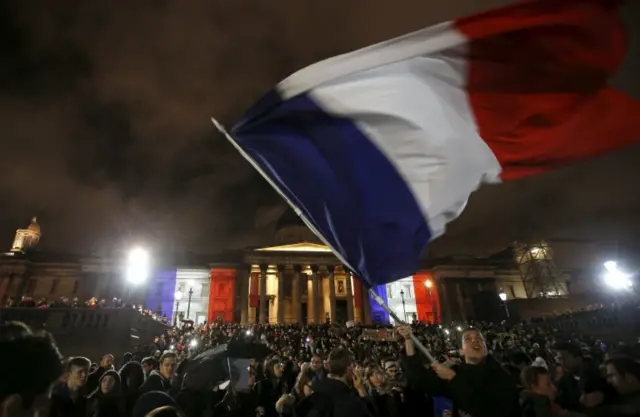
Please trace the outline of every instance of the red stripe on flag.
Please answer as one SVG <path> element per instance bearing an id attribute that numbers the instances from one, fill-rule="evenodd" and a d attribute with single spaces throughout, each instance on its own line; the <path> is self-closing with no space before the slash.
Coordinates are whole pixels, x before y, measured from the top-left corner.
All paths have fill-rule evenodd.
<path id="1" fill-rule="evenodd" d="M 640 103 L 623 93 L 607 87 L 607 83 L 619 67 L 626 53 L 627 40 L 618 16 L 617 1 L 597 0 L 538 0 L 499 9 L 456 20 L 456 28 L 468 38 L 468 95 L 481 136 L 488 144 L 503 167 L 502 179 L 513 179 L 559 167 L 640 141 Z"/>

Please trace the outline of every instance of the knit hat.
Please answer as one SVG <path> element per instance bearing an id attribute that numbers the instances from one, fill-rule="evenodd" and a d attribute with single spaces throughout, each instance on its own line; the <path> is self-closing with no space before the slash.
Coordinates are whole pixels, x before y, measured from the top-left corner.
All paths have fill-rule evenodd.
<path id="1" fill-rule="evenodd" d="M 149 413 L 154 410 L 161 407 L 168 406 L 177 407 L 177 404 L 174 399 L 164 392 L 160 391 L 151 391 L 140 396 L 136 402 L 132 411 L 132 417 L 145 417 Z"/>

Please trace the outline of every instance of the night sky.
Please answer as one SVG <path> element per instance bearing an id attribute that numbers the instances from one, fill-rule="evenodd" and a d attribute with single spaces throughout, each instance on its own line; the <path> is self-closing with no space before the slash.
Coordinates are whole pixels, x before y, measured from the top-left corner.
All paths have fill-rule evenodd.
<path id="1" fill-rule="evenodd" d="M 157 251 L 205 252 L 272 243 L 274 222 L 282 212 L 282 201 L 209 123 L 212 115 L 230 125 L 268 88 L 297 69 L 321 59 L 426 26 L 509 1 L 503 0 L 451 0 L 444 2 L 417 0 L 372 1 L 228 0 L 153 1 L 3 0 L 0 4 L 0 50 L 0 247 L 9 249 L 15 228 L 27 226 L 31 216 L 37 214 L 43 230 L 41 248 L 54 251 L 106 253 L 139 241 Z M 640 239 L 639 149 L 633 148 L 540 177 L 483 189 L 474 195 L 464 215 L 450 227 L 448 235 L 433 244 L 434 255 L 496 251 L 514 239 L 536 234 L 559 239 L 616 240 L 632 245 Z"/>

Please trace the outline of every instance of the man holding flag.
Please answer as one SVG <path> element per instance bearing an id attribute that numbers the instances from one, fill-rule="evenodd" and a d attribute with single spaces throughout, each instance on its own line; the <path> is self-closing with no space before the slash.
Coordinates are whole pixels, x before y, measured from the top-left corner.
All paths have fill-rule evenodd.
<path id="1" fill-rule="evenodd" d="M 454 416 L 493 417 L 503 417 L 520 416 L 519 397 L 519 392 L 513 380 L 499 362 L 489 355 L 482 333 L 472 328 L 462 331 L 460 354 L 464 357 L 465 363 L 452 367 L 437 363 L 432 364 L 430 370 L 423 366 L 422 361 L 416 354 L 415 347 L 411 338 L 411 328 L 407 326 L 399 326 L 398 331 L 405 341 L 405 358 L 404 362 L 408 380 L 410 384 L 434 397 L 441 396 L 451 399 L 453 407 L 452 412 Z"/>

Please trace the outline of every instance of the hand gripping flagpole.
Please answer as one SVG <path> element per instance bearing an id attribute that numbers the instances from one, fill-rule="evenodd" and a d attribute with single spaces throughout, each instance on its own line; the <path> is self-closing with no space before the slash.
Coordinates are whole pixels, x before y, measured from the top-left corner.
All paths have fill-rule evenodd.
<path id="1" fill-rule="evenodd" d="M 292 208 L 310 230 L 323 241 L 323 242 L 343 264 L 352 269 L 349 265 L 324 237 L 315 228 L 306 218 L 302 213 L 300 209 L 294 205 L 275 183 L 249 155 L 242 148 L 233 138 L 223 125 L 213 118 L 211 118 L 212 122 L 219 132 L 225 136 L 229 141 L 239 152 L 263 177 Z M 377 295 L 373 289 L 367 285 L 368 292 L 374 300 L 378 304 L 398 323 L 404 323 L 385 303 L 383 299 Z M 413 333 L 411 333 L 411 339 L 417 349 L 421 351 L 426 356 L 430 363 L 435 363 L 437 362 L 426 347 L 421 343 Z"/>

